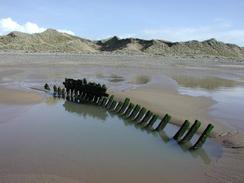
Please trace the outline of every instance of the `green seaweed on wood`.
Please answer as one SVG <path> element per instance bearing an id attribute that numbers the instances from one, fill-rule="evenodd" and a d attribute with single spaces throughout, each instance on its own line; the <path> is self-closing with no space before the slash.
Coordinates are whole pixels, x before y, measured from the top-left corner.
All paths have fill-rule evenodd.
<path id="1" fill-rule="evenodd" d="M 136 121 L 138 121 L 144 116 L 146 112 L 146 108 L 142 107 L 138 114 L 131 120 Z"/>
<path id="2" fill-rule="evenodd" d="M 134 104 L 132 103 L 130 103 L 126 110 L 120 115 L 125 116 L 126 116 L 130 114 L 130 113 L 133 109 L 134 108 Z"/>
<path id="3" fill-rule="evenodd" d="M 127 118 L 128 119 L 134 118 L 137 114 L 141 108 L 140 105 L 137 104 L 131 113 Z"/>
<path id="4" fill-rule="evenodd" d="M 130 101 L 130 99 L 128 98 L 126 98 L 123 103 L 123 104 L 118 112 L 120 114 L 122 114 L 128 106 Z"/>
<path id="5" fill-rule="evenodd" d="M 158 115 L 154 114 L 147 125 L 143 128 L 146 128 L 151 129 L 158 118 Z"/>
<path id="6" fill-rule="evenodd" d="M 161 121 L 158 126 L 155 130 L 156 131 L 160 131 L 164 129 L 165 127 L 169 122 L 171 118 L 172 117 L 168 114 L 166 114 Z"/>
<path id="7" fill-rule="evenodd" d="M 210 134 L 214 127 L 212 124 L 209 124 L 202 134 L 197 141 L 191 148 L 193 150 L 195 150 L 201 148 L 202 146 L 203 145 Z"/>
<path id="8" fill-rule="evenodd" d="M 191 140 L 192 138 L 199 128 L 201 124 L 201 122 L 197 120 L 195 120 L 194 124 L 193 124 L 187 133 L 180 142 L 181 143 L 185 143 Z"/>
<path id="9" fill-rule="evenodd" d="M 173 138 L 176 140 L 178 140 L 182 137 L 189 127 L 190 126 L 190 122 L 187 120 L 185 120 L 185 121 L 181 127 L 178 131 L 174 136 Z"/>

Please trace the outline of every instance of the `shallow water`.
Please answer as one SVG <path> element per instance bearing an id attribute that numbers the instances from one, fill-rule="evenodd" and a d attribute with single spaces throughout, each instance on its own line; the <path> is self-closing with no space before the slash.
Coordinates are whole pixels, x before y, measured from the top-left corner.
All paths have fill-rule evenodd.
<path id="1" fill-rule="evenodd" d="M 212 90 L 208 90 L 205 88 L 195 88 L 179 87 L 178 90 L 181 94 L 193 96 L 197 96 L 195 97 L 202 96 L 209 97 L 215 101 L 216 102 L 209 110 L 209 115 L 221 121 L 231 128 L 244 132 L 244 115 L 243 111 L 244 107 L 244 87 L 240 86 L 235 86 L 231 87 L 222 87 Z"/>
<path id="2" fill-rule="evenodd" d="M 6 175 L 23 175 L 27 176 L 36 175 L 42 175 L 43 180 L 48 180 L 49 175 L 55 175 L 61 177 L 85 182 L 178 182 L 182 180 L 194 182 L 205 182 L 205 171 L 221 154 L 221 147 L 209 139 L 202 149 L 197 152 L 191 152 L 184 147 L 180 146 L 171 138 L 178 128 L 172 125 L 168 125 L 162 134 L 155 133 L 151 133 L 136 126 L 132 122 L 124 120 L 116 115 L 96 106 L 80 104 L 76 104 L 51 97 L 47 99 L 44 103 L 34 105 L 22 114 L 6 123 L 2 123 L 0 129 L 0 142 L 1 146 L 0 155 L 0 183 L 3 178 L 6 182 Z"/>
<path id="3" fill-rule="evenodd" d="M 181 74 L 171 77 L 176 81 L 178 85 L 177 89 L 180 94 L 196 97 L 202 96 L 211 98 L 216 103 L 209 108 L 209 114 L 214 120 L 218 120 L 226 126 L 227 126 L 231 129 L 238 131 L 244 132 L 244 115 L 243 111 L 244 105 L 244 87 L 240 77 L 236 77 L 225 79 L 224 77 L 208 76 L 199 75 L 193 76 L 189 75 L 191 74 L 180 75 Z"/>

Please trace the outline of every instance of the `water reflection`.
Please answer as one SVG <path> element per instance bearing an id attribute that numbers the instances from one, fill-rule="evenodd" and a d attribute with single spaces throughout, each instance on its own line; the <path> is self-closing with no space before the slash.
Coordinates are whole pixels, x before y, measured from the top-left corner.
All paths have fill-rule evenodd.
<path id="1" fill-rule="evenodd" d="M 67 112 L 79 114 L 81 116 L 85 118 L 90 117 L 102 120 L 103 121 L 105 121 L 107 119 L 108 115 L 105 109 L 101 108 L 99 108 L 96 106 L 89 104 L 79 104 L 69 101 L 66 100 L 63 105 L 63 106 Z"/>
<path id="2" fill-rule="evenodd" d="M 201 96 L 209 97 L 213 99 L 213 100 L 217 102 L 210 108 L 209 114 L 216 119 L 217 119 L 223 123 L 231 128 L 233 128 L 233 127 L 238 130 L 243 132 L 244 131 L 244 127 L 243 123 L 244 115 L 243 111 L 244 105 L 244 87 L 224 88 L 212 91 L 201 89 L 197 89 L 182 87 L 181 86 L 178 90 L 180 94 L 182 94 L 196 97 Z"/>
<path id="3" fill-rule="evenodd" d="M 151 127 L 148 128 L 145 124 L 138 124 L 130 120 L 122 118 L 121 116 L 116 114 L 112 112 L 108 112 L 103 108 L 90 104 L 84 104 L 76 103 L 72 101 L 65 100 L 62 106 L 63 106 L 66 112 L 77 114 L 84 118 L 86 118 L 90 117 L 96 119 L 98 119 L 104 121 L 109 119 L 110 118 L 115 118 L 121 119 L 118 121 L 122 121 L 124 126 L 132 126 L 136 129 L 146 133 L 157 138 L 159 137 L 162 141 L 165 144 L 169 144 L 169 148 L 177 148 L 182 150 L 183 152 L 191 154 L 192 158 L 196 158 L 200 157 L 200 159 L 206 164 L 210 164 L 211 160 L 209 156 L 203 148 L 198 149 L 200 150 L 193 151 L 189 150 L 192 145 L 191 143 L 179 145 L 173 138 L 173 135 L 177 132 L 178 128 L 174 125 L 170 124 L 169 123 L 165 129 L 159 133 L 151 130 L 153 129 L 159 124 L 160 120 L 157 120 L 155 124 Z M 56 98 L 52 99 L 54 100 L 49 99 L 47 104 L 50 104 L 57 103 L 58 99 L 60 102 L 60 99 Z M 216 147 L 214 150 L 213 149 L 211 150 L 216 151 Z"/>
<path id="4" fill-rule="evenodd" d="M 60 103 L 60 98 L 55 97 L 51 96 L 52 97 L 48 97 L 45 101 L 46 104 L 51 105 L 56 105 L 59 101 Z"/>
<path id="5" fill-rule="evenodd" d="M 197 88 L 201 88 L 209 90 L 215 90 L 222 87 L 226 87 L 230 88 L 235 86 L 235 81 L 231 80 L 224 79 L 216 77 L 208 77 L 200 78 L 189 76 L 183 75 L 179 75 L 181 76 L 173 76 L 172 79 L 173 79 L 180 85 L 184 87 Z"/>
<path id="6" fill-rule="evenodd" d="M 192 147 L 192 143 L 189 142 L 184 144 L 179 144 L 180 149 L 184 152 L 188 152 L 190 153 L 193 158 L 197 158 L 199 157 L 205 164 L 209 164 L 211 163 L 211 159 L 210 157 L 203 148 L 201 148 L 197 150 L 191 150 L 189 151 L 189 148 Z"/>
<path id="7" fill-rule="evenodd" d="M 151 128 L 144 127 L 146 126 L 144 125 L 139 125 L 129 120 L 125 119 L 123 119 L 123 124 L 126 126 L 133 126 L 138 130 L 145 132 L 148 134 L 152 135 L 155 137 L 160 137 L 164 143 L 165 144 L 174 144 L 175 147 L 179 146 L 181 150 L 185 153 L 189 153 L 194 158 L 199 158 L 206 164 L 210 164 L 211 162 L 211 158 L 203 148 L 198 149 L 193 151 L 189 148 L 193 145 L 189 142 L 185 144 L 175 144 L 177 143 L 173 138 L 173 134 L 175 134 L 178 129 L 179 128 L 171 124 L 168 124 L 167 130 L 167 134 L 165 130 L 164 130 L 159 133 L 151 130 Z M 110 116 L 115 116 L 115 114 L 110 112 L 109 111 Z M 155 128 L 155 126 L 157 126 L 160 121 L 158 120 L 156 124 L 153 128 Z M 122 118 L 121 116 L 120 118 Z"/>

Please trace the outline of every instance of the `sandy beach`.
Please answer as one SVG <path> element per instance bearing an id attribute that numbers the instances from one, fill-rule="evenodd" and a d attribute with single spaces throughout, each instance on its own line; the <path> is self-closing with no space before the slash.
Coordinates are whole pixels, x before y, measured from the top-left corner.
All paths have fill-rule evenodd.
<path id="1" fill-rule="evenodd" d="M 220 90 L 229 90 L 233 88 L 244 89 L 244 69 L 243 71 L 244 62 L 231 60 L 212 58 L 189 58 L 163 57 L 111 55 L 88 55 L 56 54 L 12 54 L 0 53 L 0 124 L 13 120 L 11 113 L 17 114 L 29 109 L 33 105 L 42 103 L 47 97 L 43 92 L 31 89 L 31 87 L 42 87 L 44 83 L 56 84 L 62 87 L 62 82 L 65 77 L 76 78 L 81 78 L 85 77 L 91 80 L 102 82 L 107 85 L 109 89 L 109 93 L 115 95 L 116 99 L 120 100 L 129 97 L 133 103 L 138 103 L 162 117 L 167 113 L 171 115 L 173 124 L 180 125 L 187 119 L 192 122 L 197 119 L 203 122 L 199 132 L 202 132 L 210 122 L 216 127 L 211 135 L 212 139 L 223 146 L 222 156 L 207 169 L 205 174 L 207 182 L 242 182 L 244 179 L 243 173 L 244 165 L 244 132 L 239 126 L 243 127 L 243 118 L 244 114 L 240 112 L 236 121 L 241 121 L 236 123 L 231 116 L 224 117 L 224 115 L 219 114 L 222 108 L 218 108 L 218 102 L 210 95 Z M 0 180 L 24 180 L 22 182 L 28 179 L 32 182 L 38 182 L 38 175 L 32 175 L 26 179 L 24 175 L 9 176 L 1 173 L 0 177 L 5 177 Z M 58 182 L 76 182 L 75 180 L 61 179 L 57 176 L 51 176 L 47 179 L 52 179 Z M 244 94 L 240 94 L 240 100 L 242 99 Z M 199 95 L 194 95 L 197 90 Z M 236 107 L 236 111 L 241 110 Z"/>

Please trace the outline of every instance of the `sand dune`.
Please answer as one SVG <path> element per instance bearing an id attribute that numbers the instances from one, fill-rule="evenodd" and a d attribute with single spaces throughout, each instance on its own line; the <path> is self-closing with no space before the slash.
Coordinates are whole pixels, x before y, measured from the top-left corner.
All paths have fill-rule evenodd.
<path id="1" fill-rule="evenodd" d="M 129 38 L 121 39 L 115 36 L 109 39 L 93 41 L 75 36 L 70 35 L 66 33 L 61 33 L 53 29 L 49 29 L 41 33 L 30 34 L 18 32 L 12 32 L 4 36 L 0 36 L 0 51 L 11 51 L 16 50 L 24 52 L 43 52 L 76 53 L 111 53 L 134 54 L 161 55 L 172 56 L 211 57 L 223 57 L 240 59 L 244 59 L 244 49 L 236 45 L 232 44 L 228 44 L 212 39 L 206 40 L 201 42 L 197 41 L 177 42 L 172 42 L 160 40 L 146 40 L 135 38 Z"/>

